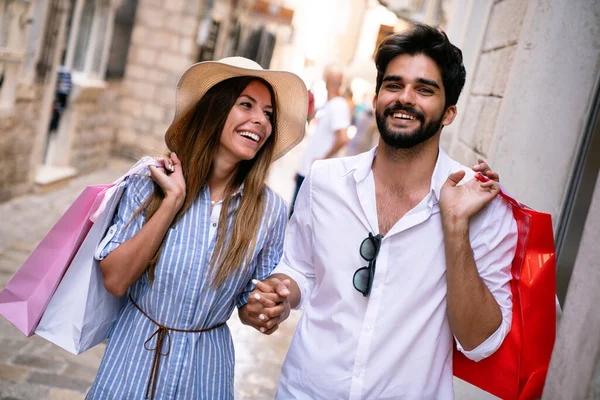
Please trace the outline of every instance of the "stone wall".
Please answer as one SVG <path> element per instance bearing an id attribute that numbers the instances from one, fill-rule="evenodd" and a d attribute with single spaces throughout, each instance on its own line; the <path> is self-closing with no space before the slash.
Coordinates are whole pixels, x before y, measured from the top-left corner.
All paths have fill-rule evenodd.
<path id="1" fill-rule="evenodd" d="M 130 156 L 136 158 L 142 155 L 162 153 L 165 149 L 164 135 L 174 115 L 176 86 L 180 76 L 196 59 L 197 48 L 195 42 L 199 21 L 203 14 L 204 0 L 180 0 L 164 2 L 159 0 L 141 0 L 138 5 L 125 74 L 119 90 L 120 94 L 118 104 L 118 122 L 116 130 L 116 144 L 113 151 L 117 154 Z"/>
<path id="2" fill-rule="evenodd" d="M 460 111 L 464 116 L 459 131 L 453 141 L 451 151 L 452 156 L 465 165 L 473 165 L 477 157 L 488 158 L 494 137 L 497 118 L 504 99 L 504 92 L 513 63 L 513 58 L 517 45 L 528 3 L 528 0 L 501 0 L 493 3 L 491 10 L 478 61 L 469 93 L 463 93 L 462 96 L 468 96 L 465 109 Z"/>
<path id="3" fill-rule="evenodd" d="M 109 159 L 114 143 L 114 137 L 117 129 L 115 125 L 118 108 L 117 104 L 118 92 L 113 86 L 119 86 L 115 84 L 100 91 L 93 91 L 91 95 L 79 98 L 73 106 L 73 118 L 72 122 L 74 131 L 73 140 L 71 144 L 71 159 L 70 164 L 80 173 L 87 173 L 104 167 Z"/>
<path id="4" fill-rule="evenodd" d="M 33 166 L 31 158 L 34 146 L 40 114 L 43 87 L 36 85 L 19 85 L 17 92 L 17 97 L 14 111 L 7 115 L 0 117 L 0 203 L 12 197 L 28 192 L 33 187 Z"/>

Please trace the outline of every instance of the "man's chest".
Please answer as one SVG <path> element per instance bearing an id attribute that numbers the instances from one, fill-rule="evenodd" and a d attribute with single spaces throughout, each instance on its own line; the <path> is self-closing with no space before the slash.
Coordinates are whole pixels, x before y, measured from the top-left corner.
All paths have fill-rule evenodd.
<path id="1" fill-rule="evenodd" d="M 405 215 L 418 206 L 422 199 L 412 195 L 398 195 L 382 189 L 376 189 L 376 201 L 377 217 L 379 233 L 385 237 L 388 233 Z"/>

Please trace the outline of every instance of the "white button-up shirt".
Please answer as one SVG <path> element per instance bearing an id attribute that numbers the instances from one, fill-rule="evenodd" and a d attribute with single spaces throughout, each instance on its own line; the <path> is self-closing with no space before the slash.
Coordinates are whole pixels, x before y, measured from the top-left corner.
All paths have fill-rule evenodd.
<path id="1" fill-rule="evenodd" d="M 288 230 L 284 256 L 274 273 L 283 273 L 294 279 L 301 289 L 300 307 L 304 309 L 282 369 L 277 399 L 453 399 L 452 358 L 453 337 L 446 314 L 446 266 L 439 201 L 441 187 L 450 173 L 462 169 L 468 171 L 463 183 L 474 176 L 473 171 L 454 161 L 440 148 L 428 195 L 396 223 L 383 239 L 377 260 L 373 286 L 369 297 L 365 297 L 353 287 L 353 272 L 367 264 L 359 254 L 359 246 L 369 233 L 379 233 L 373 172 L 371 168 L 376 150 L 356 156 L 315 162 L 301 189 Z M 517 241 L 517 230 L 511 207 L 498 196 L 470 221 L 470 240 L 479 274 L 500 306 L 504 320 L 498 330 L 476 349 L 464 351 L 458 342 L 458 348 L 469 358 L 479 360 L 490 355 L 499 347 L 509 330 L 512 316 L 510 269 Z"/>

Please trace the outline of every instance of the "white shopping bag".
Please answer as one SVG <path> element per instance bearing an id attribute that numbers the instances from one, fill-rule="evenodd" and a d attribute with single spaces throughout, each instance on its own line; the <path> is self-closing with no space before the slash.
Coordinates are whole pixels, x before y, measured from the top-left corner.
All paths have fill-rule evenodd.
<path id="1" fill-rule="evenodd" d="M 126 181 L 116 186 L 116 190 L 112 193 L 103 212 L 98 217 L 71 263 L 49 303 L 35 332 L 38 335 L 74 354 L 78 354 L 93 347 L 106 339 L 124 304 L 125 297 L 117 297 L 107 292 L 103 283 L 103 277 L 99 267 L 98 262 L 94 256 L 112 221 L 115 210 L 126 186 Z"/>
<path id="2" fill-rule="evenodd" d="M 136 174 L 151 165 L 162 167 L 162 164 L 149 157 L 145 157 L 125 174 L 115 181 L 106 192 L 98 209 L 88 217 L 93 224 L 59 284 L 48 305 L 35 332 L 40 336 L 74 354 L 78 354 L 93 347 L 106 339 L 124 304 L 126 297 L 116 297 L 105 290 L 96 252 L 104 237 L 108 240 L 116 232 L 108 232 L 116 209 L 125 189 L 128 177 Z"/>

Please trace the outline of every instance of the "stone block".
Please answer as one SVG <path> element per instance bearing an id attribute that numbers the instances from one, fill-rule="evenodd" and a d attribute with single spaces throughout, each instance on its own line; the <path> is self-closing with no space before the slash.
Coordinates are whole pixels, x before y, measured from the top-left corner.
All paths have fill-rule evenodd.
<path id="1" fill-rule="evenodd" d="M 478 119 L 485 100 L 485 96 L 478 96 L 470 94 L 466 105 L 463 112 L 463 118 L 459 130 L 455 133 L 460 140 L 469 145 L 474 146 L 474 138 L 477 126 Z"/>
<path id="2" fill-rule="evenodd" d="M 116 136 L 117 142 L 117 148 L 120 143 L 134 143 L 137 137 L 137 135 L 134 130 L 126 129 L 119 129 L 117 132 Z"/>
<path id="3" fill-rule="evenodd" d="M 147 45 L 149 38 L 149 34 L 152 32 L 148 28 L 143 25 L 139 24 L 135 24 L 131 36 L 131 43 L 133 46 L 138 45 Z"/>
<path id="4" fill-rule="evenodd" d="M 171 123 L 158 123 L 153 126 L 153 132 L 152 132 L 154 137 L 160 139 L 164 139 L 164 136 L 170 124 Z"/>
<path id="5" fill-rule="evenodd" d="M 148 69 L 147 73 L 147 77 L 146 79 L 148 82 L 156 84 L 156 86 L 164 86 L 168 84 L 171 80 L 172 74 L 161 70 L 155 69 Z"/>
<path id="6" fill-rule="evenodd" d="M 155 49 L 168 49 L 175 38 L 177 38 L 177 35 L 171 32 L 167 31 L 163 29 L 164 30 L 158 30 L 150 32 L 148 36 L 148 41 L 146 45 Z"/>
<path id="7" fill-rule="evenodd" d="M 144 154 L 151 155 L 159 155 L 163 153 L 164 147 L 164 141 L 161 139 L 157 139 L 147 135 L 139 136 L 137 143 L 140 148 L 144 151 Z"/>
<path id="8" fill-rule="evenodd" d="M 156 122 L 162 121 L 164 116 L 164 108 L 160 106 L 150 103 L 146 103 L 143 108 L 143 113 L 144 117 Z"/>
<path id="9" fill-rule="evenodd" d="M 156 61 L 156 65 L 165 71 L 176 74 L 181 76 L 186 69 L 191 65 L 191 61 L 189 57 L 186 57 L 177 53 L 166 53 Z"/>
<path id="10" fill-rule="evenodd" d="M 167 2 L 165 2 L 165 10 L 169 11 L 170 12 L 180 13 L 183 11 L 187 11 L 186 7 L 187 5 L 185 0 L 171 0 Z"/>
<path id="11" fill-rule="evenodd" d="M 126 79 L 130 79 L 138 81 L 141 81 L 145 79 L 147 74 L 148 68 L 144 66 L 138 65 L 132 62 L 128 63 L 126 67 L 125 74 Z"/>
<path id="12" fill-rule="evenodd" d="M 4 365 L 0 364 L 0 380 L 5 381 L 19 381 L 26 377 L 29 374 L 30 370 L 24 367 L 11 365 Z"/>
<path id="13" fill-rule="evenodd" d="M 495 133 L 495 128 L 498 114 L 502 103 L 502 99 L 495 97 L 471 95 L 467 104 L 463 121 L 458 134 L 458 139 L 463 141 L 467 146 L 471 146 L 475 151 L 482 155 L 487 156 Z"/>
<path id="14" fill-rule="evenodd" d="M 169 124 L 172 122 L 176 111 L 174 107 L 169 107 L 164 114 L 164 122 L 168 124 Z"/>
<path id="15" fill-rule="evenodd" d="M 12 356 L 8 351 L 0 350 L 0 363 L 5 364 L 8 362 L 9 358 L 13 357 Z M 5 287 L 6 281 L 7 283 L 10 276 L 9 276 L 1 271 L 0 272 L 0 287 Z"/>
<path id="16" fill-rule="evenodd" d="M 167 50 L 174 52 L 179 52 L 179 50 L 181 35 L 179 34 L 173 33 L 170 37 L 170 42 L 168 45 Z"/>
<path id="17" fill-rule="evenodd" d="M 28 376 L 27 381 L 33 384 L 43 385 L 55 387 L 55 388 L 68 389 L 79 392 L 84 393 L 88 390 L 91 385 L 88 381 L 61 375 L 33 372 Z"/>
<path id="18" fill-rule="evenodd" d="M 67 367 L 63 374 L 70 377 L 80 379 L 92 383 L 96 377 L 98 368 L 93 368 L 79 364 L 72 363 L 68 363 Z"/>
<path id="19" fill-rule="evenodd" d="M 130 95 L 130 96 L 139 100 L 151 100 L 154 96 L 156 91 L 156 87 L 152 84 L 147 82 L 139 82 L 127 81 L 124 87 L 124 94 Z"/>
<path id="20" fill-rule="evenodd" d="M 204 0 L 185 0 L 185 2 L 186 12 L 190 15 L 194 15 L 198 17 L 202 15 L 203 15 L 207 6 L 207 2 Z"/>
<path id="21" fill-rule="evenodd" d="M 506 46 L 517 42 L 521 31 L 523 21 L 529 1 L 527 0 L 505 0 L 500 2 L 496 2 L 492 8 L 483 46 L 483 51 Z"/>
<path id="22" fill-rule="evenodd" d="M 184 37 L 180 40 L 179 45 L 179 49 L 181 53 L 187 57 L 191 57 L 197 49 L 195 40 L 189 37 Z"/>
<path id="23" fill-rule="evenodd" d="M 131 62 L 141 66 L 153 66 L 158 58 L 158 54 L 156 50 L 145 47 L 138 46 L 131 49 L 131 56 L 129 59 Z"/>
<path id="24" fill-rule="evenodd" d="M 140 101 L 131 97 L 123 97 L 120 102 L 120 113 L 127 114 L 138 117 L 143 114 L 143 103 Z"/>
<path id="25" fill-rule="evenodd" d="M 34 400 L 47 399 L 49 394 L 49 390 L 47 387 L 35 385 L 25 385 L 21 383 L 6 382 L 0 381 L 0 393 L 2 396 L 0 399 L 5 400 Z"/>
<path id="26" fill-rule="evenodd" d="M 194 15 L 182 14 L 170 14 L 166 19 L 166 26 L 169 31 L 180 34 L 185 36 L 194 37 L 199 24 L 198 18 Z"/>
<path id="27" fill-rule="evenodd" d="M 35 101 L 37 92 L 36 87 L 32 84 L 22 82 L 24 83 L 18 83 L 16 89 L 16 98 L 20 101 L 24 100 L 28 102 Z"/>
<path id="28" fill-rule="evenodd" d="M 144 119 L 140 119 L 136 127 L 136 132 L 138 135 L 138 139 L 142 136 L 151 136 L 152 128 L 154 124 L 154 122 L 146 118 L 142 118 Z"/>
<path id="29" fill-rule="evenodd" d="M 118 131 L 125 129 L 129 129 L 133 130 L 133 128 L 137 120 L 137 118 L 132 116 L 128 114 L 122 114 L 118 115 L 115 127 Z"/>
<path id="30" fill-rule="evenodd" d="M 19 355 L 13 359 L 13 364 L 28 367 L 35 369 L 55 372 L 64 370 L 65 364 L 62 362 L 60 362 L 35 356 L 26 355 L 22 354 L 23 355 Z"/>
<path id="31" fill-rule="evenodd" d="M 483 155 L 479 154 L 471 147 L 463 142 L 459 139 L 454 142 L 450 152 L 449 153 L 450 156 L 463 165 L 469 167 L 475 165 L 478 158 L 484 158 Z"/>
<path id="32" fill-rule="evenodd" d="M 484 95 L 503 96 L 513 62 L 516 45 L 509 46 L 483 53 L 480 57 L 472 88 L 472 93 L 479 95 Z"/>
<path id="33" fill-rule="evenodd" d="M 164 0 L 139 0 L 139 4 L 138 7 L 144 7 L 148 6 L 158 8 L 162 6 L 164 2 Z"/>
<path id="34" fill-rule="evenodd" d="M 84 400 L 85 396 L 81 393 L 63 389 L 50 389 L 49 400 Z"/>
<path id="35" fill-rule="evenodd" d="M 162 87 L 162 88 L 157 89 L 155 94 L 154 101 L 158 104 L 171 108 L 174 108 L 176 103 L 175 104 L 176 96 L 176 91 L 175 87 L 169 88 Z"/>
<path id="36" fill-rule="evenodd" d="M 139 24 L 149 28 L 160 29 L 164 27 L 164 12 L 161 8 L 150 6 L 143 5 L 145 6 L 138 7 L 136 14 L 136 25 Z"/>
<path id="37" fill-rule="evenodd" d="M 495 129 L 498 116 L 502 102 L 502 98 L 490 97 L 486 97 L 478 119 L 475 135 L 475 145 L 474 150 L 486 157 L 489 153 L 491 144 L 492 144 L 495 133 Z"/>

